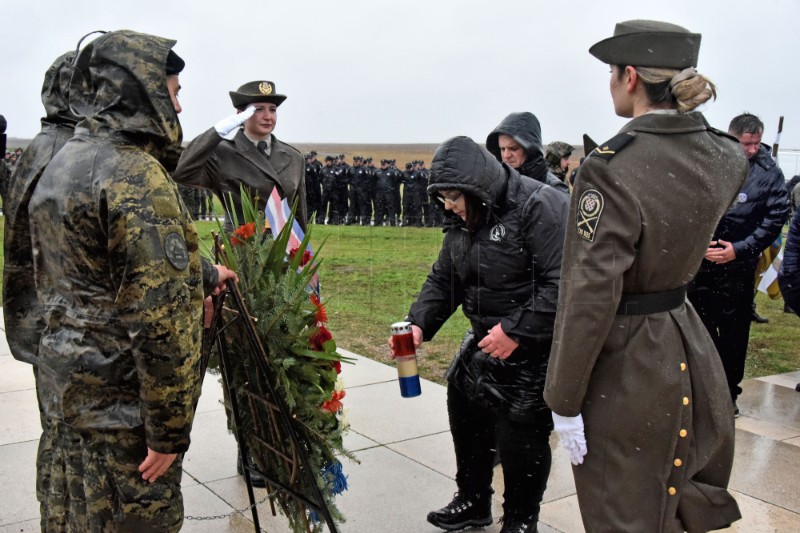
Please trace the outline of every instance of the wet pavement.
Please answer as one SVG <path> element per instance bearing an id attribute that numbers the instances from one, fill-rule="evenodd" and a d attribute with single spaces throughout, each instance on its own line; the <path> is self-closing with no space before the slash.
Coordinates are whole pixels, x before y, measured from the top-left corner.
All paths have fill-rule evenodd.
<path id="1" fill-rule="evenodd" d="M 358 363 L 342 367 L 347 394 L 344 402 L 351 429 L 344 442 L 361 463 L 343 461 L 350 488 L 336 500 L 347 520 L 340 528 L 343 533 L 432 533 L 439 530 L 424 521 L 428 511 L 448 503 L 455 491 L 455 463 L 447 420 L 444 387 L 422 379 L 422 396 L 406 400 L 400 396 L 395 368 L 352 354 Z M 730 486 L 744 517 L 726 532 L 800 532 L 800 393 L 793 389 L 800 379 L 799 372 L 748 380 L 743 384 L 744 392 L 738 402 L 742 414 L 736 422 L 736 456 Z M 207 375 L 192 432 L 192 445 L 184 460 L 183 491 L 187 518 L 183 532 L 251 532 L 253 528 L 244 481 L 236 472 L 236 443 L 227 430 L 218 376 Z M 0 334 L 0 508 L 0 532 L 38 532 L 38 509 L 34 489 L 36 451 L 40 429 L 31 367 L 11 358 L 3 330 Z M 554 450 L 552 471 L 541 512 L 539 532 L 583 532 L 569 460 L 554 438 L 550 440 Z M 262 528 L 272 533 L 289 531 L 283 518 L 272 516 L 267 502 L 257 506 Z M 502 516 L 502 472 L 495 469 L 494 517 Z M 496 522 L 483 531 L 497 533 L 501 526 Z M 267 496 L 263 489 L 256 489 L 257 501 Z"/>

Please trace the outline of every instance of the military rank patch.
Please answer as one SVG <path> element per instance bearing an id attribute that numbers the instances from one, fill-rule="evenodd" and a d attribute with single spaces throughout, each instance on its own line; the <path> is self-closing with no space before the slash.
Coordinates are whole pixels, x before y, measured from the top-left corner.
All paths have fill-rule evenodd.
<path id="1" fill-rule="evenodd" d="M 164 246 L 165 254 L 168 260 L 176 269 L 181 270 L 185 269 L 188 265 L 189 259 L 187 247 L 183 237 L 175 232 L 170 232 L 164 240 Z"/>
<path id="2" fill-rule="evenodd" d="M 490 241 L 497 242 L 501 241 L 505 238 L 507 230 L 504 225 L 500 223 L 498 223 L 492 227 L 490 231 Z"/>
<path id="3" fill-rule="evenodd" d="M 601 193 L 595 189 L 589 189 L 582 193 L 578 203 L 577 218 L 577 232 L 579 236 L 593 243 L 595 233 L 604 205 L 604 199 Z"/>

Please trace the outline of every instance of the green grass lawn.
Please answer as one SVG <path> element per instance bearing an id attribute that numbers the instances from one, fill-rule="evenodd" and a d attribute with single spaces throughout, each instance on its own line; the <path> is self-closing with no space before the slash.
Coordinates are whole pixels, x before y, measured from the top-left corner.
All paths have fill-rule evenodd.
<path id="1" fill-rule="evenodd" d="M 320 278 L 323 296 L 328 302 L 329 327 L 340 347 L 382 362 L 390 362 L 387 343 L 392 323 L 403 319 L 416 296 L 439 252 L 443 235 L 439 229 L 416 228 L 334 226 L 312 226 L 312 244 L 321 259 Z M 800 370 L 800 318 L 793 314 L 783 313 L 783 300 L 770 300 L 760 292 L 757 298 L 759 313 L 771 319 L 768 324 L 752 324 L 746 378 Z M 418 353 L 420 373 L 423 377 L 442 383 L 444 372 L 469 324 L 459 310 L 440 331 L 434 341 L 424 344 Z M 218 230 L 215 222 L 197 222 L 198 231 L 205 240 L 210 240 L 210 232 Z M 0 241 L 4 226 L 0 223 Z"/>

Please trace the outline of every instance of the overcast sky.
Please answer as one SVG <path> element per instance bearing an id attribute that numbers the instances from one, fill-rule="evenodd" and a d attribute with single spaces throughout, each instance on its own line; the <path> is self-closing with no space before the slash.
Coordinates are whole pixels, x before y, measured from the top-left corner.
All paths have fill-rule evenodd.
<path id="1" fill-rule="evenodd" d="M 0 113 L 7 117 L 9 137 L 33 137 L 39 130 L 39 120 L 43 114 L 40 93 L 44 72 L 57 56 L 75 47 L 80 36 L 92 30 L 130 29 L 177 39 L 175 50 L 188 64 L 181 75 L 184 139 L 188 141 L 233 111 L 227 92 L 250 80 L 274 80 L 278 92 L 289 96 L 280 108 L 276 136 L 287 142 L 388 143 L 437 143 L 455 135 L 468 135 L 481 142 L 507 113 L 530 110 L 541 120 L 544 142 L 560 140 L 579 145 L 584 132 L 601 142 L 615 134 L 625 121 L 615 116 L 608 90 L 609 69 L 586 52 L 592 44 L 613 34 L 615 22 L 638 18 L 666 20 L 703 34 L 698 69 L 718 84 L 719 98 L 704 109 L 711 124 L 724 130 L 733 116 L 745 110 L 758 114 L 766 124 L 765 142 L 773 143 L 779 115 L 786 115 L 781 148 L 800 148 L 799 0 L 673 0 L 669 1 L 485 0 L 259 0 L 139 0 L 135 2 L 100 0 L 32 0 L 4 6 L 2 19 L 3 81 L 0 85 Z"/>

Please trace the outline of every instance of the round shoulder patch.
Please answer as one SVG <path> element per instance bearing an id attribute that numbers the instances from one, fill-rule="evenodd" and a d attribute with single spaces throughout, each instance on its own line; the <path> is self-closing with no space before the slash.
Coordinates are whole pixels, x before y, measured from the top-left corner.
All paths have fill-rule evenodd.
<path id="1" fill-rule="evenodd" d="M 604 205 L 604 199 L 601 193 L 595 189 L 588 189 L 582 193 L 578 201 L 577 218 L 576 222 L 577 226 L 577 232 L 579 236 L 591 242 L 594 240 L 594 237 Z"/>
<path id="2" fill-rule="evenodd" d="M 505 237 L 507 231 L 505 227 L 502 223 L 497 223 L 491 228 L 490 233 L 490 240 L 496 242 L 502 241 Z"/>
<path id="3" fill-rule="evenodd" d="M 164 238 L 164 248 L 166 257 L 170 263 L 178 270 L 183 270 L 188 266 L 189 258 L 187 247 L 184 238 L 176 232 L 171 232 Z"/>

